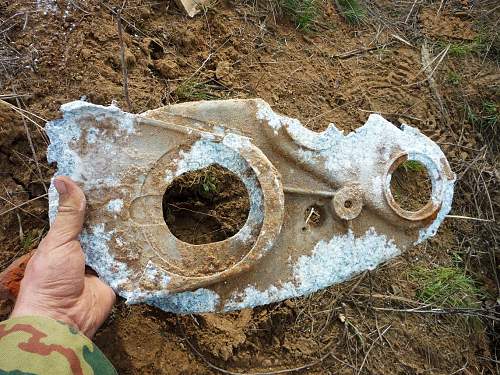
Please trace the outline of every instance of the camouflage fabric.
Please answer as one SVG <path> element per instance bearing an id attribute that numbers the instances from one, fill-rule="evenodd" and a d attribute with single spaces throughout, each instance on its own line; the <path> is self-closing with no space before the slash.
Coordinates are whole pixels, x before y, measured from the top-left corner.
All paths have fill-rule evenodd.
<path id="1" fill-rule="evenodd" d="M 44 317 L 19 317 L 0 322 L 0 375 L 43 375 L 48 374 L 52 375 L 67 374 L 79 375 L 104 374 L 117 374 L 115 369 L 99 349 L 85 336 L 66 324 Z"/>

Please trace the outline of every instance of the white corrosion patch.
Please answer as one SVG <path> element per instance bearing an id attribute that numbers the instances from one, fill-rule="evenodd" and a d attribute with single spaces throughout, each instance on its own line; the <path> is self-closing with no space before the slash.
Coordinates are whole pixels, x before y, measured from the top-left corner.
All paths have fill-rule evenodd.
<path id="1" fill-rule="evenodd" d="M 97 147 L 111 147 L 106 137 L 100 137 L 100 131 L 92 126 L 83 132 L 79 122 L 81 118 L 87 116 L 94 117 L 98 120 L 119 120 L 114 136 L 118 138 L 127 136 L 135 132 L 135 124 L 134 115 L 123 112 L 117 106 L 100 106 L 80 100 L 64 104 L 59 108 L 63 115 L 62 119 L 55 120 L 47 123 L 45 130 L 50 140 L 50 144 L 47 150 L 47 162 L 52 163 L 57 162 L 57 170 L 54 176 L 62 175 L 71 177 L 74 181 L 82 183 L 88 188 L 108 186 L 119 186 L 121 177 L 114 175 L 113 169 L 105 176 L 98 176 L 93 174 L 92 165 L 98 163 L 109 163 L 110 159 L 116 158 L 115 151 L 108 152 L 108 160 L 83 160 L 78 150 L 83 139 L 88 143 L 93 144 Z M 57 211 L 58 203 L 58 193 L 51 184 L 49 191 L 49 217 L 52 223 Z"/>
<path id="2" fill-rule="evenodd" d="M 110 200 L 106 206 L 106 209 L 111 213 L 116 214 L 120 213 L 123 207 L 123 200 L 121 199 L 112 199 L 114 200 Z"/>
<path id="3" fill-rule="evenodd" d="M 185 314 L 211 312 L 215 311 L 219 303 L 220 299 L 219 295 L 213 291 L 203 288 L 192 291 L 184 292 L 173 294 L 164 291 L 154 292 L 142 292 L 134 294 L 132 293 L 127 296 L 127 303 L 131 304 L 142 303 L 146 303 L 157 307 L 165 311 L 181 314 Z"/>
<path id="4" fill-rule="evenodd" d="M 396 246 L 393 241 L 382 235 L 377 234 L 371 227 L 362 237 L 355 237 L 351 231 L 344 235 L 334 236 L 328 241 L 319 241 L 315 246 L 310 256 L 301 256 L 295 264 L 291 265 L 293 269 L 294 281 L 271 287 L 262 291 L 253 286 L 248 286 L 243 293 L 237 293 L 225 304 L 224 310 L 229 311 L 261 305 L 283 300 L 289 298 L 307 295 L 326 287 L 350 279 L 355 275 L 367 270 L 372 270 L 380 264 L 400 254 L 400 250 Z"/>
<path id="5" fill-rule="evenodd" d="M 86 264 L 98 272 L 100 276 L 108 282 L 113 289 L 117 291 L 121 290 L 123 285 L 128 283 L 131 275 L 126 264 L 118 261 L 110 254 L 108 243 L 113 237 L 114 231 L 106 231 L 104 224 L 99 224 L 83 230 L 80 236 L 80 240 L 82 248 L 86 249 L 85 255 L 86 257 Z"/>

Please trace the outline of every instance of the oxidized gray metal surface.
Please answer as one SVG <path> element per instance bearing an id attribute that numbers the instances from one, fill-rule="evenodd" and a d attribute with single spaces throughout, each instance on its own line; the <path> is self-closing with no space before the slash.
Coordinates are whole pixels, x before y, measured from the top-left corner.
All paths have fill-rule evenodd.
<path id="1" fill-rule="evenodd" d="M 89 265 L 130 303 L 145 302 L 176 313 L 227 311 L 264 304 L 307 294 L 342 281 L 398 255 L 407 248 L 435 234 L 451 207 L 455 176 L 440 148 L 416 129 L 405 125 L 401 130 L 378 115 L 371 115 L 365 125 L 346 136 L 332 125 L 322 133 L 311 132 L 294 119 L 275 114 L 264 100 L 249 100 L 206 101 L 173 105 L 137 115 L 128 114 L 115 107 L 103 107 L 80 101 L 62 105 L 63 119 L 49 123 L 46 129 L 51 141 L 47 160 L 58 163 L 58 174 L 69 175 L 82 186 L 88 200 L 88 214 L 81 240 Z M 250 210 L 247 222 L 237 234 L 223 241 L 202 245 L 188 244 L 177 239 L 163 220 L 162 195 L 174 178 L 188 171 L 199 169 L 216 163 L 240 176 L 249 194 Z M 403 211 L 393 199 L 390 189 L 391 173 L 406 159 L 416 160 L 425 165 L 432 180 L 432 199 L 419 212 Z M 312 207 L 320 212 L 320 221 L 311 226 L 305 214 Z M 52 218 L 57 207 L 57 192 L 50 188 L 50 206 Z"/>

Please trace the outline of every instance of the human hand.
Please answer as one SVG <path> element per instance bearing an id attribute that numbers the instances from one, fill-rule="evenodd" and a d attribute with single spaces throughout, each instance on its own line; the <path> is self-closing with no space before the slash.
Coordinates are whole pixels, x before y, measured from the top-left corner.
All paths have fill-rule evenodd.
<path id="1" fill-rule="evenodd" d="M 77 328 L 87 336 L 91 338 L 110 313 L 115 300 L 115 295 L 112 289 L 94 275 L 86 274 L 84 255 L 78 237 L 82 229 L 86 203 L 84 193 L 70 178 L 61 176 L 55 179 L 54 184 L 59 194 L 59 206 L 57 216 L 47 235 L 42 241 L 28 263 L 21 284 L 17 300 L 10 318 L 22 316 L 46 316 L 69 324 Z"/>

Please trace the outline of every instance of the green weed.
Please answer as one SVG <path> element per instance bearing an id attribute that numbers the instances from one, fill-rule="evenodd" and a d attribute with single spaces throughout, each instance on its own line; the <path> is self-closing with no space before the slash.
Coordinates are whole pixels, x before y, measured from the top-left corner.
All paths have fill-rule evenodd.
<path id="1" fill-rule="evenodd" d="M 352 24 L 357 24 L 361 22 L 365 15 L 365 11 L 359 3 L 358 0 L 337 0 L 336 2 L 338 6 L 342 16 L 346 19 L 346 21 Z"/>
<path id="2" fill-rule="evenodd" d="M 466 275 L 464 271 L 456 267 L 438 267 L 431 269 L 419 268 L 413 271 L 410 276 L 418 283 L 417 298 L 424 303 L 431 303 L 441 307 L 450 307 L 454 308 L 461 307 L 477 307 L 483 294 L 472 278 Z"/>
<path id="3" fill-rule="evenodd" d="M 457 267 L 459 267 L 464 264 L 463 254 L 459 252 L 456 251 L 451 254 L 451 259 L 453 264 Z"/>
<path id="4" fill-rule="evenodd" d="M 180 100 L 190 101 L 203 100 L 211 100 L 219 98 L 214 94 L 212 86 L 205 83 L 200 83 L 193 81 L 188 80 L 184 82 L 176 88 L 175 93 Z"/>
<path id="5" fill-rule="evenodd" d="M 453 71 L 449 71 L 448 73 L 447 82 L 453 85 L 458 86 L 461 82 L 461 76 L 457 73 Z"/>
<path id="6" fill-rule="evenodd" d="M 472 125 L 480 127 L 489 127 L 494 128 L 500 121 L 500 113 L 498 108 L 498 104 L 492 101 L 488 100 L 484 100 L 481 104 L 481 108 L 479 110 L 475 110 L 466 102 L 465 108 L 466 116 L 468 120 Z"/>
<path id="7" fill-rule="evenodd" d="M 315 20 L 319 13 L 317 0 L 281 0 L 280 3 L 286 14 L 288 14 L 293 20 L 299 29 L 307 30 Z"/>
<path id="8" fill-rule="evenodd" d="M 457 57 L 463 57 L 471 53 L 475 50 L 475 45 L 472 43 L 451 43 L 448 52 L 449 55 Z"/>
<path id="9" fill-rule="evenodd" d="M 425 171 L 425 167 L 419 161 L 413 160 L 408 160 L 401 164 L 401 165 L 405 170 L 407 172 L 411 171 L 412 172 L 420 172 Z"/>
<path id="10" fill-rule="evenodd" d="M 205 199 L 213 199 L 219 192 L 219 188 L 220 182 L 217 175 L 218 169 L 212 165 L 204 169 L 202 173 L 199 173 L 194 184 L 200 197 L 202 197 Z"/>
<path id="11" fill-rule="evenodd" d="M 482 110 L 481 114 L 483 122 L 488 126 L 492 127 L 499 123 L 500 118 L 500 114 L 498 109 L 498 105 L 494 102 L 490 101 L 484 101 L 482 104 Z"/>
<path id="12" fill-rule="evenodd" d="M 218 192 L 217 181 L 215 177 L 211 174 L 208 172 L 203 176 L 201 184 L 201 188 L 204 193 L 216 193 Z"/>
<path id="13" fill-rule="evenodd" d="M 21 246 L 22 250 L 26 252 L 32 249 L 37 245 L 40 238 L 40 233 L 39 235 L 38 231 L 34 230 L 35 231 L 30 231 L 25 234 L 24 235 L 21 240 Z"/>
<path id="14" fill-rule="evenodd" d="M 465 106 L 465 111 L 466 117 L 469 122 L 474 125 L 476 125 L 479 123 L 479 119 L 476 113 L 468 103 L 466 103 Z"/>
<path id="15" fill-rule="evenodd" d="M 440 41 L 438 44 L 440 48 L 445 48 L 449 45 L 448 55 L 456 57 L 464 57 L 470 54 L 475 53 L 481 55 L 487 52 L 488 49 L 491 42 L 489 36 L 481 34 L 480 33 L 477 37 L 470 41 L 456 42 Z"/>

